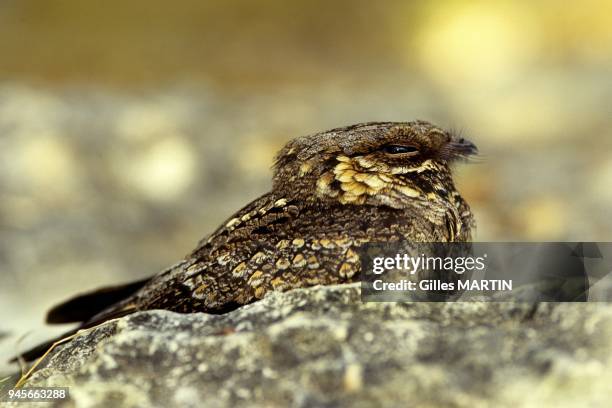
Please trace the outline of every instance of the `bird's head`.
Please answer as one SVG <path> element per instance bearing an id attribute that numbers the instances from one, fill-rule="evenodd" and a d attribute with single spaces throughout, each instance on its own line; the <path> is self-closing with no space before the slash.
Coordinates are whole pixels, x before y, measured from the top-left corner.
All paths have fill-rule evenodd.
<path id="1" fill-rule="evenodd" d="M 287 143 L 277 156 L 274 171 L 274 190 L 283 195 L 308 200 L 335 201 L 346 204 L 386 205 L 395 208 L 404 208 L 416 201 L 444 199 L 455 190 L 449 165 L 460 159 L 466 159 L 478 152 L 476 146 L 468 140 L 456 136 L 425 121 L 393 122 L 365 123 L 298 138 Z"/>

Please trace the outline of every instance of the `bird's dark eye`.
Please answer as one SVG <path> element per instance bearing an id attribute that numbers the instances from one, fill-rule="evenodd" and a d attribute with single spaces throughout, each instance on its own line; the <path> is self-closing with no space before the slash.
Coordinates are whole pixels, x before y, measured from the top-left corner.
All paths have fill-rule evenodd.
<path id="1" fill-rule="evenodd" d="M 382 148 L 382 149 L 385 153 L 392 154 L 399 154 L 414 153 L 419 151 L 416 147 L 407 145 L 387 145 Z"/>

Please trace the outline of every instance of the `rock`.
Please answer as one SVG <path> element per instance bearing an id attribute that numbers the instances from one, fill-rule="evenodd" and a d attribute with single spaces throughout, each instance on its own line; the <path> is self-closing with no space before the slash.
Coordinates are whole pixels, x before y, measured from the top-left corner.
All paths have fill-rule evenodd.
<path id="1" fill-rule="evenodd" d="M 358 284 L 294 290 L 286 293 L 272 293 L 261 301 L 224 315 L 191 314 L 184 315 L 163 311 L 140 312 L 84 332 L 65 346 L 58 347 L 25 386 L 69 386 L 73 404 L 57 402 L 55 406 L 100 407 L 156 407 L 294 406 L 305 407 L 346 406 L 539 406 L 606 405 L 612 390 L 612 306 L 605 304 L 551 303 L 362 303 Z"/>

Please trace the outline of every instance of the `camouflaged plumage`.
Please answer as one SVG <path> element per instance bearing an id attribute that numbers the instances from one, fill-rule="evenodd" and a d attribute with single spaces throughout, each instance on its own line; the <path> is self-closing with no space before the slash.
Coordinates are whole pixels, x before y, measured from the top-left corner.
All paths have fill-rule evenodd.
<path id="1" fill-rule="evenodd" d="M 391 122 L 358 124 L 291 140 L 278 154 L 274 169 L 273 189 L 239 211 L 208 237 L 202 240 L 194 251 L 178 264 L 145 281 L 132 285 L 107 289 L 75 298 L 53 309 L 48 316 L 49 322 L 83 321 L 83 327 L 88 327 L 112 318 L 140 310 L 165 309 L 180 312 L 222 313 L 261 298 L 270 290 L 282 291 L 299 287 L 358 281 L 360 269 L 359 248 L 369 242 L 405 241 L 430 242 L 469 241 L 474 223 L 469 207 L 456 190 L 452 179 L 450 165 L 456 160 L 476 153 L 475 145 L 424 121 L 402 123 Z M 124 299 L 100 307 L 108 294 L 125 295 Z M 87 311 L 88 299 L 94 299 L 99 303 Z M 71 309 L 77 304 L 85 311 L 71 314 Z"/>

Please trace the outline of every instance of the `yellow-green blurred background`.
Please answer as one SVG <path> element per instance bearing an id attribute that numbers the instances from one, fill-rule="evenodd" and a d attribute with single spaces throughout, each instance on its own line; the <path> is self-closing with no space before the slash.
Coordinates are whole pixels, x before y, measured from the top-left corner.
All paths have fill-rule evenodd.
<path id="1" fill-rule="evenodd" d="M 164 1 L 0 0 L 0 331 L 11 335 L 0 340 L 0 359 L 49 335 L 41 325 L 45 308 L 75 292 L 152 274 L 179 259 L 226 217 L 270 187 L 270 166 L 275 150 L 291 137 L 362 121 L 423 119 L 458 130 L 477 143 L 483 153 L 483 163 L 457 168 L 460 188 L 473 207 L 479 224 L 476 240 L 612 240 L 612 3 L 608 1 L 294 1 Z M 24 342 L 17 339 L 30 331 Z"/>

